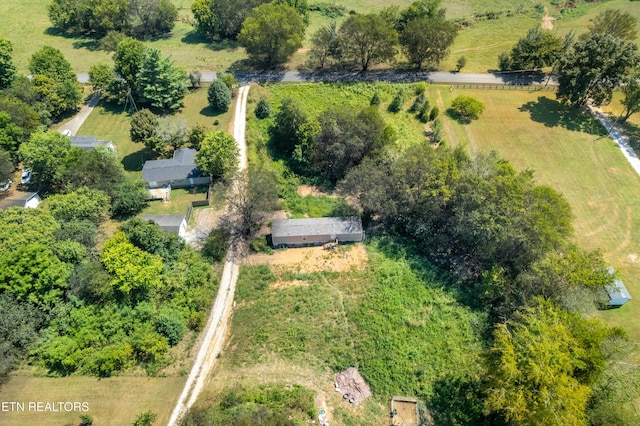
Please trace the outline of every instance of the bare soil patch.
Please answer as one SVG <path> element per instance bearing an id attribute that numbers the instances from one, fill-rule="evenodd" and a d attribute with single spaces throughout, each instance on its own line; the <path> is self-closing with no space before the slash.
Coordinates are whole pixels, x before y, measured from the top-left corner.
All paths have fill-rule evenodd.
<path id="1" fill-rule="evenodd" d="M 398 399 L 394 398 L 392 401 L 392 410 L 393 414 L 392 421 L 392 425 L 414 426 L 418 426 L 419 422 L 416 409 L 418 405 L 416 401 Z"/>
<path id="2" fill-rule="evenodd" d="M 545 15 L 542 19 L 542 21 L 541 26 L 543 30 L 552 30 L 553 28 L 553 21 L 556 19 L 550 16 L 549 17 L 548 10 Z"/>
<path id="3" fill-rule="evenodd" d="M 311 195 L 312 196 L 320 196 L 322 195 L 334 198 L 338 198 L 335 194 L 328 192 L 324 191 L 324 190 L 317 186 L 305 185 L 299 185 L 297 189 L 297 194 L 303 197 Z"/>
<path id="4" fill-rule="evenodd" d="M 351 269 L 362 270 L 367 265 L 368 257 L 365 249 L 362 244 L 352 244 L 340 246 L 333 250 L 326 250 L 320 247 L 278 249 L 272 255 L 261 253 L 248 255 L 244 260 L 244 264 L 249 265 L 259 265 L 263 264 L 272 265 L 276 265 L 295 266 L 298 273 L 310 273 L 318 271 L 330 271 L 339 272 L 353 270 Z M 291 286 L 291 281 L 286 284 Z"/>

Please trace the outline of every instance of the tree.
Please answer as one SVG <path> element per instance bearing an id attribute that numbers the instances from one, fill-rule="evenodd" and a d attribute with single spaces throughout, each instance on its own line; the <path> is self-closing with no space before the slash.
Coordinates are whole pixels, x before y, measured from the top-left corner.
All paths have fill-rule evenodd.
<path id="1" fill-rule="evenodd" d="M 213 131 L 208 134 L 202 142 L 200 149 L 196 155 L 195 161 L 198 168 L 209 175 L 213 178 L 228 178 L 236 172 L 239 162 L 239 148 L 234 138 L 230 135 L 222 131 Z"/>
<path id="2" fill-rule="evenodd" d="M 632 42 L 637 38 L 637 18 L 628 12 L 623 12 L 617 9 L 608 9 L 599 13 L 592 21 L 592 23 L 589 29 L 591 33 L 595 33 L 603 35 L 609 35 Z M 588 39 L 588 34 L 584 36 Z"/>
<path id="3" fill-rule="evenodd" d="M 0 111 L 0 150 L 3 150 L 15 157 L 19 146 L 23 139 L 23 131 L 20 127 L 13 123 L 10 115 L 4 112 Z M 1 182 L 4 179 L 0 179 Z"/>
<path id="4" fill-rule="evenodd" d="M 254 61 L 264 63 L 266 67 L 272 67 L 286 62 L 301 45 L 304 37 L 304 24 L 302 19 L 291 6 L 270 3 L 266 3 L 254 9 L 243 23 L 238 39 L 241 45 L 245 47 L 250 58 Z M 279 24 L 274 25 L 275 21 Z"/>
<path id="5" fill-rule="evenodd" d="M 181 251 L 185 246 L 185 242 L 176 233 L 167 233 L 162 230 L 158 224 L 152 221 L 144 221 L 138 218 L 134 218 L 124 223 L 120 228 L 131 243 L 138 248 L 148 253 L 161 256 L 166 263 L 171 264 L 176 261 Z"/>
<path id="6" fill-rule="evenodd" d="M 13 251 L 18 248 L 32 243 L 46 245 L 55 240 L 54 235 L 60 227 L 58 223 L 50 214 L 42 209 L 26 209 L 17 207 L 4 210 L 0 210 L 0 253 L 7 251 Z"/>
<path id="7" fill-rule="evenodd" d="M 341 55 L 340 48 L 340 41 L 337 29 L 336 21 L 334 20 L 328 25 L 321 27 L 311 38 L 312 47 L 309 53 L 311 60 L 316 68 L 323 69 L 330 58 L 339 59 Z"/>
<path id="8" fill-rule="evenodd" d="M 158 133 L 159 123 L 158 117 L 149 110 L 147 109 L 143 109 L 133 114 L 131 121 L 130 133 L 132 141 L 137 142 L 142 142 L 147 148 L 159 154 L 163 149 L 163 145 Z"/>
<path id="9" fill-rule="evenodd" d="M 100 49 L 106 52 L 116 52 L 119 43 L 127 37 L 124 33 L 117 31 L 108 31 L 104 37 L 100 39 L 99 43 Z"/>
<path id="10" fill-rule="evenodd" d="M 417 69 L 421 69 L 425 63 L 433 67 L 437 67 L 440 61 L 446 57 L 450 47 L 453 43 L 459 29 L 456 24 L 443 18 L 438 18 L 422 17 L 424 18 L 413 19 L 407 22 L 400 34 L 400 42 L 406 55 L 411 63 L 415 65 Z"/>
<path id="11" fill-rule="evenodd" d="M 579 106 L 585 105 L 590 100 L 597 106 L 610 102 L 613 90 L 617 87 L 626 74 L 628 69 L 636 66 L 640 60 L 638 53 L 638 47 L 632 43 L 607 34 L 591 33 L 587 38 L 580 40 L 567 52 L 560 58 L 558 71 L 559 77 L 559 85 L 556 96 L 563 101 Z"/>
<path id="12" fill-rule="evenodd" d="M 160 275 L 162 271 L 162 261 L 160 257 L 146 252 L 136 247 L 128 241 L 124 233 L 120 231 L 104 243 L 100 259 L 105 268 L 112 276 L 111 285 L 126 297 L 130 296 L 132 301 L 143 300 L 149 292 L 157 287 L 160 282 Z"/>
<path id="13" fill-rule="evenodd" d="M 67 157 L 72 150 L 71 140 L 66 136 L 56 132 L 38 132 L 31 135 L 29 141 L 23 143 L 18 150 L 18 154 L 25 166 L 33 171 L 36 183 L 49 186 L 54 186 L 58 184 L 63 171 L 62 167 Z"/>
<path id="14" fill-rule="evenodd" d="M 222 226 L 231 236 L 249 239 L 262 227 L 269 213 L 277 208 L 278 197 L 277 192 L 277 179 L 275 174 L 267 170 L 250 167 L 249 171 L 243 171 L 235 178 L 235 192 L 229 200 L 229 209 L 222 219 Z"/>
<path id="15" fill-rule="evenodd" d="M 215 111 L 220 111 L 222 112 L 227 111 L 229 106 L 231 102 L 231 92 L 227 85 L 220 80 L 216 79 L 210 84 L 208 91 L 208 96 L 207 96 L 209 104 Z"/>
<path id="16" fill-rule="evenodd" d="M 10 155 L 8 152 L 1 148 L 0 149 L 0 183 L 4 183 L 13 176 L 13 174 L 15 167 Z"/>
<path id="17" fill-rule="evenodd" d="M 141 102 L 146 103 L 158 109 L 174 111 L 182 107 L 184 103 L 184 97 L 188 91 L 189 84 L 186 72 L 182 69 L 176 66 L 171 58 L 162 55 L 158 49 L 152 48 L 148 48 L 146 52 L 137 75 L 138 94 Z"/>
<path id="18" fill-rule="evenodd" d="M 152 426 L 154 422 L 155 422 L 157 418 L 157 414 L 149 410 L 144 412 L 137 416 L 134 422 L 134 426 Z"/>
<path id="19" fill-rule="evenodd" d="M 102 91 L 108 87 L 113 81 L 116 77 L 115 73 L 111 67 L 106 64 L 93 64 L 89 70 L 89 82 L 93 87 L 93 91 L 98 93 Z"/>
<path id="20" fill-rule="evenodd" d="M 134 33 L 143 38 L 156 36 L 170 32 L 173 28 L 178 15 L 178 11 L 175 5 L 169 0 L 130 0 L 130 11 L 134 16 L 135 20 L 132 26 Z"/>
<path id="21" fill-rule="evenodd" d="M 140 179 L 129 176 L 115 186 L 111 192 L 111 211 L 112 217 L 120 219 L 132 216 L 140 212 L 148 204 L 148 193 L 145 189 L 145 183 Z"/>
<path id="22" fill-rule="evenodd" d="M 396 29 L 400 32 L 404 31 L 405 27 L 409 22 L 425 18 L 436 19 L 444 19 L 446 12 L 445 8 L 441 8 L 442 0 L 417 0 L 410 4 L 406 9 L 399 11 L 395 20 L 396 22 Z"/>
<path id="23" fill-rule="evenodd" d="M 619 333 L 618 329 L 609 330 L 597 320 L 584 320 L 577 315 L 565 312 L 555 307 L 551 303 L 540 301 L 536 306 L 525 309 L 518 320 L 496 325 L 494 332 L 494 342 L 489 355 L 489 385 L 485 406 L 487 410 L 502 414 L 508 422 L 523 424 L 565 425 L 570 424 L 587 424 L 586 409 L 591 390 L 588 385 L 601 373 L 605 365 L 602 350 L 603 342 Z"/>
<path id="24" fill-rule="evenodd" d="M 271 112 L 271 109 L 269 101 L 265 99 L 261 99 L 257 104 L 254 111 L 256 118 L 260 119 L 264 119 L 270 116 Z"/>
<path id="25" fill-rule="evenodd" d="M 359 63 L 362 71 L 367 71 L 370 66 L 392 60 L 396 53 L 396 48 L 398 41 L 398 34 L 393 28 L 378 15 L 374 14 L 368 14 L 366 15 L 352 15 L 341 26 L 339 31 L 340 37 L 340 45 L 344 59 Z"/>
<path id="26" fill-rule="evenodd" d="M 114 71 L 127 82 L 128 87 L 134 95 L 136 94 L 139 86 L 137 76 L 145 56 L 146 48 L 143 43 L 131 37 L 127 37 L 118 43 L 114 57 Z"/>
<path id="27" fill-rule="evenodd" d="M 483 112 L 485 108 L 484 104 L 480 101 L 472 97 L 463 95 L 459 95 L 453 100 L 451 104 L 451 108 L 455 114 L 457 114 L 462 120 L 468 121 L 479 118 L 479 115 Z"/>
<path id="28" fill-rule="evenodd" d="M 57 81 L 62 81 L 70 79 L 75 80 L 76 78 L 75 74 L 72 69 L 70 64 L 64 57 L 60 50 L 49 46 L 43 46 L 40 50 L 36 51 L 31 57 L 29 61 L 29 70 L 32 75 L 43 75 L 48 77 Z"/>
<path id="29" fill-rule="evenodd" d="M 544 30 L 539 26 L 530 29 L 524 37 L 520 38 L 510 53 L 508 60 L 505 59 L 505 68 L 501 70 L 528 70 L 537 69 L 553 65 L 558 59 L 565 48 L 565 44 L 562 38 L 549 31 Z"/>
<path id="30" fill-rule="evenodd" d="M 637 68 L 635 71 L 628 73 L 623 80 L 620 90 L 622 91 L 624 97 L 621 101 L 621 103 L 624 107 L 624 111 L 622 116 L 622 120 L 625 121 L 633 114 L 640 111 L 640 68 Z"/>
<path id="31" fill-rule="evenodd" d="M 462 57 L 459 57 L 456 63 L 456 72 L 460 72 L 462 68 L 463 68 L 466 66 L 467 60 L 465 56 L 460 56 Z"/>
<path id="32" fill-rule="evenodd" d="M 213 10 L 214 8 L 214 0 L 194 0 L 191 6 L 192 13 L 196 22 L 195 26 L 197 31 L 206 37 L 211 39 L 217 35 L 216 18 Z"/>
<path id="33" fill-rule="evenodd" d="M 33 108 L 37 102 L 35 100 L 27 102 L 18 98 L 4 96 L 0 96 L 0 111 L 10 114 L 11 122 L 21 128 L 23 136 L 22 140 L 28 140 L 30 136 L 33 132 L 37 131 L 42 122 L 42 121 L 47 122 L 48 118 L 45 111 L 42 111 L 42 115 Z M 19 78 L 14 79 L 14 85 L 17 80 L 21 79 Z M 31 89 L 31 82 L 29 82 L 29 86 Z"/>
<path id="34" fill-rule="evenodd" d="M 300 103 L 288 97 L 283 100 L 281 105 L 274 118 L 273 124 L 269 129 L 270 136 L 275 147 L 285 154 L 291 154 L 294 150 L 296 146 L 303 142 L 303 130 L 308 121 L 306 113 L 304 112 Z"/>
<path id="35" fill-rule="evenodd" d="M 54 218 L 60 222 L 87 220 L 97 225 L 107 218 L 110 206 L 110 201 L 108 197 L 104 192 L 86 187 L 82 187 L 77 190 L 66 194 L 56 194 L 47 198 L 45 202 L 46 207 Z"/>
<path id="36" fill-rule="evenodd" d="M 309 162 L 314 170 L 318 170 L 320 174 L 334 184 L 345 176 L 348 171 L 359 164 L 367 156 L 374 157 L 379 156 L 383 151 L 384 147 L 391 142 L 390 133 L 384 121 L 376 108 L 370 107 L 360 111 L 349 109 L 331 110 L 324 113 L 319 117 L 320 131 L 314 138 L 309 151 Z"/>
<path id="37" fill-rule="evenodd" d="M 16 73 L 16 69 L 11 56 L 13 49 L 11 42 L 4 38 L 0 36 L 0 90 L 7 88 L 11 84 Z"/>
<path id="38" fill-rule="evenodd" d="M 89 151 L 75 150 L 64 163 L 62 180 L 65 184 L 66 191 L 71 191 L 83 187 L 87 187 L 105 192 L 113 200 L 114 189 L 125 179 L 125 174 L 123 166 L 115 153 L 109 148 L 103 146 L 99 146 Z"/>
<path id="39" fill-rule="evenodd" d="M 187 142 L 190 147 L 196 150 L 199 150 L 202 142 L 206 136 L 210 131 L 206 126 L 199 124 L 195 124 L 189 131 L 187 138 Z"/>

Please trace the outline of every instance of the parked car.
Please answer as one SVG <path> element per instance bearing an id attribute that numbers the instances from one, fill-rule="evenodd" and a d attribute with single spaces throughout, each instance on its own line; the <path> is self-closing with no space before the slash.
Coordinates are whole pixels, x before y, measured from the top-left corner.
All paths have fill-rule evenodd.
<path id="1" fill-rule="evenodd" d="M 66 136 L 72 136 L 72 134 L 71 130 L 67 129 L 66 129 L 62 131 L 62 134 Z"/>
<path id="2" fill-rule="evenodd" d="M 0 192 L 4 192 L 8 190 L 10 187 L 12 183 L 12 179 L 11 181 L 10 179 L 3 182 L 0 182 Z"/>
<path id="3" fill-rule="evenodd" d="M 30 184 L 32 173 L 30 169 L 23 169 L 21 176 L 21 183 L 22 185 L 26 185 Z"/>

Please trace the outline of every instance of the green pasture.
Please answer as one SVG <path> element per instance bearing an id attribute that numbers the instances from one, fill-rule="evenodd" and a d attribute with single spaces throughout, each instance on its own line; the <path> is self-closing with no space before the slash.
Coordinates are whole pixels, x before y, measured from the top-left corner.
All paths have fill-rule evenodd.
<path id="1" fill-rule="evenodd" d="M 8 426 L 41 425 L 45 426 L 62 425 L 76 425 L 80 423 L 80 415 L 87 414 L 92 417 L 95 425 L 131 425 L 140 413 L 150 410 L 158 415 L 157 424 L 167 424 L 168 421 L 185 381 L 185 377 L 170 377 L 162 378 L 123 376 L 99 379 L 94 377 L 69 377 L 59 378 L 12 375 L 7 383 L 0 386 L 0 400 L 5 401 L 24 402 L 25 411 L 0 412 L 0 424 Z M 87 402 L 90 410 L 73 412 L 57 411 L 29 412 L 29 402 L 72 402 Z"/>
<path id="2" fill-rule="evenodd" d="M 640 17 L 640 12 L 634 3 L 627 0 L 613 0 L 581 7 L 576 12 L 562 15 L 547 1 L 523 0 L 454 0 L 443 2 L 449 18 L 468 21 L 471 25 L 461 31 L 451 50 L 451 55 L 440 65 L 442 70 L 453 69 L 458 57 L 463 55 L 468 59 L 464 72 L 483 72 L 497 68 L 497 58 L 500 53 L 509 49 L 530 28 L 541 23 L 543 13 L 533 8 L 538 4 L 545 6 L 554 19 L 553 26 L 561 35 L 574 28 L 578 33 L 585 30 L 591 18 L 604 8 L 618 8 Z M 51 27 L 46 8 L 51 0 L 34 0 L 27 2 L 19 0 L 5 0 L 0 3 L 0 14 L 3 20 L 0 34 L 10 40 L 14 47 L 14 60 L 21 72 L 27 71 L 29 57 L 42 46 L 49 45 L 60 49 L 77 72 L 87 72 L 93 63 L 111 63 L 111 54 L 101 51 L 95 39 L 90 37 L 61 33 Z M 246 53 L 234 41 L 222 41 L 212 42 L 204 39 L 195 32 L 192 25 L 191 0 L 173 0 L 179 10 L 178 19 L 172 32 L 167 36 L 145 42 L 148 46 L 158 47 L 164 54 L 172 56 L 178 64 L 188 71 L 195 70 L 222 70 L 242 68 Z M 384 7 L 395 5 L 405 8 L 411 0 L 362 0 L 340 1 L 331 0 L 326 3 L 343 4 L 348 12 L 352 10 L 361 13 L 375 12 Z M 321 26 L 329 23 L 330 19 L 314 11 L 311 16 L 303 49 L 294 55 L 287 68 L 296 69 L 306 64 L 311 35 Z M 502 12 L 499 19 L 485 20 L 472 18 L 474 14 L 482 14 L 488 12 Z"/>
<path id="3" fill-rule="evenodd" d="M 633 296 L 640 297 L 640 209 L 640 179 L 611 139 L 605 136 L 605 130 L 588 113 L 560 104 L 551 92 L 535 92 L 455 89 L 453 95 L 471 95 L 483 101 L 487 109 L 479 119 L 466 126 L 447 118 L 445 125 L 447 140 L 452 144 L 466 145 L 470 151 L 496 150 L 519 170 L 534 169 L 537 182 L 549 185 L 561 192 L 571 204 L 574 214 L 575 241 L 584 249 L 602 251 L 607 262 L 618 270 L 622 279 Z M 620 309 L 599 312 L 603 318 L 627 328 L 635 341 L 640 341 L 639 305 L 634 300 Z M 440 94 L 446 106 L 452 95 L 448 86 L 432 86 L 432 90 Z"/>

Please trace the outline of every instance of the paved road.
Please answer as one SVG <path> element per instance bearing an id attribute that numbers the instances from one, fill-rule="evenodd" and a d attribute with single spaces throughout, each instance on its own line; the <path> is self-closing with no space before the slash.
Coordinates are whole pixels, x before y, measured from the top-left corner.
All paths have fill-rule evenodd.
<path id="1" fill-rule="evenodd" d="M 254 82 L 357 82 L 361 81 L 372 82 L 378 81 L 393 82 L 408 82 L 427 81 L 432 83 L 451 84 L 477 83 L 482 84 L 510 84 L 517 85 L 547 84 L 546 77 L 541 74 L 532 75 L 507 73 L 495 73 L 475 74 L 444 72 L 408 72 L 404 71 L 362 72 L 317 72 L 313 73 L 307 72 L 300 72 L 257 71 L 253 72 L 239 72 L 233 73 L 242 84 Z M 206 83 L 211 82 L 217 78 L 217 72 L 201 72 L 201 82 Z M 88 74 L 78 74 L 78 82 L 83 83 L 88 83 Z M 551 78 L 548 84 L 557 86 L 557 79 Z"/>
<path id="2" fill-rule="evenodd" d="M 100 96 L 97 94 L 95 94 L 90 97 L 88 101 L 74 117 L 74 118 L 58 129 L 60 133 L 67 131 L 69 135 L 76 135 L 79 129 L 91 113 L 100 100 Z"/>
<path id="3" fill-rule="evenodd" d="M 193 366 L 174 410 L 169 421 L 169 426 L 176 426 L 181 417 L 195 402 L 204 385 L 206 379 L 222 349 L 232 307 L 235 289 L 239 271 L 239 264 L 236 247 L 232 239 L 228 250 L 218 292 L 211 311 L 204 333 L 204 337 Z M 247 166 L 245 135 L 246 117 L 246 104 L 249 86 L 242 86 L 239 91 L 236 105 L 234 125 L 234 137 L 240 151 L 239 169 L 244 170 Z"/>

